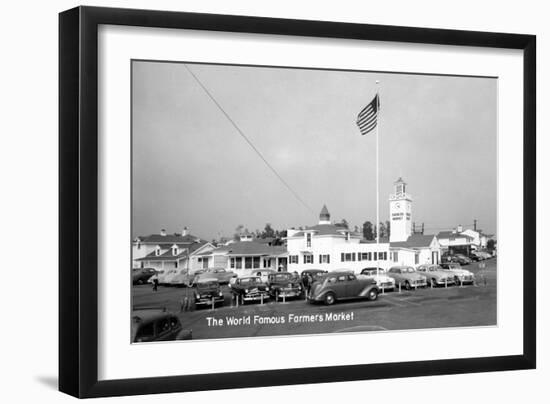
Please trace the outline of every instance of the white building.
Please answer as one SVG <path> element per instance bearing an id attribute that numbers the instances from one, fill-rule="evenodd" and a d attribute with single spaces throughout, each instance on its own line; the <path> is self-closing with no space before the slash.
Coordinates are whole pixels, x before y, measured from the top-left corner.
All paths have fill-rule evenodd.
<path id="1" fill-rule="evenodd" d="M 412 197 L 405 191 L 406 183 L 400 178 L 394 183 L 395 191 L 389 198 L 391 223 L 389 240 L 381 238 L 380 242 L 364 240 L 361 234 L 354 233 L 347 228 L 332 224 L 326 205 L 321 211 L 318 224 L 298 230 L 292 229 L 287 230 L 288 270 L 300 272 L 306 269 L 322 269 L 330 271 L 344 269 L 360 272 L 364 268 L 377 266 L 386 269 L 394 265 L 416 265 L 424 263 L 438 263 L 440 259 L 440 244 L 435 236 L 412 234 Z"/>
<path id="2" fill-rule="evenodd" d="M 187 268 L 194 270 L 202 267 L 202 263 L 199 254 L 214 249 L 214 247 L 211 243 L 204 241 L 197 237 L 190 235 L 186 227 L 181 233 L 167 234 L 164 229 L 158 234 L 137 237 L 132 244 L 132 260 L 134 268 L 146 267 L 158 270 L 164 270 L 182 268 Z"/>

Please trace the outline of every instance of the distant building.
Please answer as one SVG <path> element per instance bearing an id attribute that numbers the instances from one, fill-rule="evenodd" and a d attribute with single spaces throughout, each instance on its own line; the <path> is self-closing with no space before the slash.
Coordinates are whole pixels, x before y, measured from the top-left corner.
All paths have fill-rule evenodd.
<path id="1" fill-rule="evenodd" d="M 476 249 L 474 238 L 466 232 L 465 233 L 463 228 L 460 224 L 456 229 L 449 231 L 442 231 L 437 234 L 437 238 L 443 250 L 446 250 L 448 253 L 453 254 L 460 253 L 464 254 L 468 254 L 474 249 Z"/>
<path id="2" fill-rule="evenodd" d="M 140 268 L 147 267 L 162 270 L 182 268 L 194 269 L 202 266 L 202 261 L 198 260 L 197 254 L 215 248 L 212 244 L 190 234 L 185 227 L 182 233 L 167 234 L 164 229 L 158 234 L 153 234 L 146 236 L 139 236 L 134 239 L 132 245 L 132 260 L 134 268 Z"/>
<path id="3" fill-rule="evenodd" d="M 378 244 L 374 241 L 364 240 L 362 234 L 356 233 L 347 228 L 332 224 L 328 210 L 324 205 L 321 211 L 318 224 L 300 229 L 287 229 L 288 270 L 300 272 L 306 269 L 318 268 L 330 271 L 341 269 L 346 269 L 359 272 L 366 267 L 374 267 L 378 264 L 381 268 L 386 269 L 394 265 L 417 265 L 425 263 L 440 263 L 441 246 L 434 235 L 412 234 L 411 216 L 412 212 L 412 199 L 405 189 L 406 184 L 400 177 L 394 184 L 395 192 L 389 197 L 391 222 L 390 227 L 390 238 L 381 238 Z"/>

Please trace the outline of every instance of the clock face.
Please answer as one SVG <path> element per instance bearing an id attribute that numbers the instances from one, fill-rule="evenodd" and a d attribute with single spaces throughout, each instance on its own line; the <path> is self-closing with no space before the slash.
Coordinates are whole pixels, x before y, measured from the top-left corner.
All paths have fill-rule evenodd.
<path id="1" fill-rule="evenodd" d="M 398 201 L 395 205 L 395 206 L 398 210 L 401 206 L 401 205 Z"/>

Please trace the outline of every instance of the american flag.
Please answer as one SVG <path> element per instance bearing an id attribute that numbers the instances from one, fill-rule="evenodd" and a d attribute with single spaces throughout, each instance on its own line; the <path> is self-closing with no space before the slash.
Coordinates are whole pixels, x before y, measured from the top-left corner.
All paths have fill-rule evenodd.
<path id="1" fill-rule="evenodd" d="M 357 117 L 357 121 L 356 122 L 360 130 L 362 135 L 366 135 L 377 126 L 378 113 L 380 106 L 379 98 L 377 94 L 369 104 L 361 110 Z"/>

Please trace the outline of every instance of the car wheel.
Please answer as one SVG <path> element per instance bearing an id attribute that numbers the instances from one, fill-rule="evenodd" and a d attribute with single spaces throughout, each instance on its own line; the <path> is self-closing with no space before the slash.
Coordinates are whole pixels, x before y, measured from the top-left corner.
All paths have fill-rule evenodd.
<path id="1" fill-rule="evenodd" d="M 326 305 L 330 305 L 334 304 L 334 303 L 336 299 L 334 294 L 332 293 L 328 293 L 325 297 L 325 303 Z"/>
<path id="2" fill-rule="evenodd" d="M 455 276 L 454 280 L 456 285 L 460 285 L 460 280 L 458 276 Z"/>
<path id="3" fill-rule="evenodd" d="M 410 285 L 409 281 L 405 281 L 404 287 L 406 290 L 410 290 L 411 289 L 411 285 Z"/>
<path id="4" fill-rule="evenodd" d="M 368 293 L 368 300 L 373 301 L 375 301 L 376 300 L 378 296 L 378 292 L 374 289 L 371 289 Z"/>

